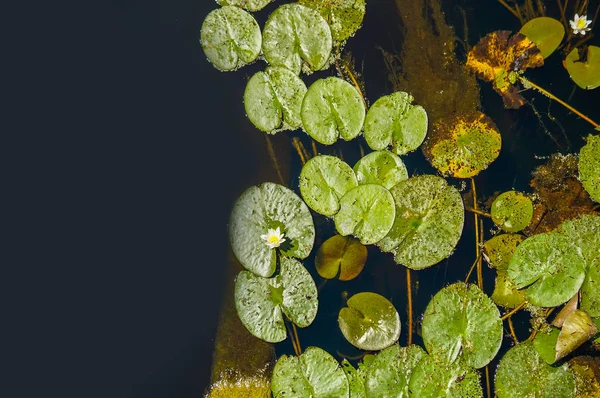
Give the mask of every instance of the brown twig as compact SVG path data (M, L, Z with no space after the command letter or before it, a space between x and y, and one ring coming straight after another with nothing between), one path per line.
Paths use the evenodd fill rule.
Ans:
M476 259L473 263L465 279L465 284L469 282L468 281L475 267L478 263L481 257L481 252L480 252Z
M305 164L307 160L307 156L305 154L305 150L302 143L298 138L299 137L293 137L292 142L292 144L296 150L300 158L302 165L304 165Z
M519 342L516 335L511 317L509 317L508 316L507 321L509 327L510 333L515 343L516 344L520 343Z
M286 323L285 323L287 331L291 341L295 355L297 356L301 355L301 351L299 349L296 344L296 340L295 340L291 330L290 329L289 325Z
M407 292L407 296L408 318L408 340L407 344L409 347L412 343L413 325L413 317L412 292L411 273L410 269L406 268Z
M269 155L272 161L274 167L277 173L279 179L282 185L286 185L279 166L273 146L269 135L265 133L265 139L267 143L267 147Z
M488 218L492 218L491 214L485 212L480 210L474 209L469 207L465 207L465 210Z
M489 368L487 364L485 367L486 385L487 398L491 398L491 385L490 381Z
M521 309L527 302L528 301L524 301L515 308L509 312L502 316L501 320L504 320L510 317Z
M298 349L299 352L302 353L302 350L296 327L294 323L292 321L292 327L294 335ZM300 355L299 353L298 355Z
M500 4L501 4L510 12L522 22L523 22L521 17L517 12L517 11L510 6L503 0L498 0Z
M477 266L477 281L479 289L483 289L482 264L481 260L481 256L479 256L480 250L480 230L479 215L476 213L474 213L475 231L476 244ZM471 184L473 195L473 209L478 211L476 187L475 182L473 178L471 178Z
M311 140L312 147L313 153L313 157L315 157L319 154L318 153L315 141L313 140Z

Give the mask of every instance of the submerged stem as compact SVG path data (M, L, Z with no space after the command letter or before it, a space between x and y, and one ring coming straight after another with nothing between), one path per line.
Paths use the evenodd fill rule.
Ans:
M406 268L407 291L408 321L408 340L407 344L409 347L412 343L413 325L412 291L411 273L409 268Z
M508 316L507 321L509 327L510 333L515 343L516 344L520 343L519 342L516 335L512 321L512 318Z
M474 211L475 236L476 242L476 254L477 258L476 262L477 266L477 283L479 288L483 289L482 263L480 254L480 229L479 214ZM475 182L473 178L471 178L471 184L473 195L473 210L478 210L477 199L477 195Z
M502 316L501 320L504 320L508 318L520 310L527 302L528 301L524 301L515 308L509 312Z
M286 185L284 181L275 152L269 135L265 134L265 139L267 143L267 147L269 155L272 161L274 167L276 171L281 184Z

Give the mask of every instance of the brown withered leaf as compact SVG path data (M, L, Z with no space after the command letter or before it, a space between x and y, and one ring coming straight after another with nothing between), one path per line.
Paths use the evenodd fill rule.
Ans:
M483 37L469 52L466 65L482 80L493 83L493 87L501 96L506 108L517 109L527 102L519 93L519 89L515 86L518 76L526 69L544 65L544 59L540 51L534 43L522 34L516 33L511 36L511 32L502 30L490 33Z

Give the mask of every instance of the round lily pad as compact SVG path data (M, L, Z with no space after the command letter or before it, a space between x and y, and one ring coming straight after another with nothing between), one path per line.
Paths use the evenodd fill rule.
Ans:
M349 398L349 389L348 380L338 362L327 352L317 347L308 347L305 352L298 357L285 355L280 357L274 367L271 382L272 393L275 398L309 398L316 397Z
M537 398L548 398L553 397L570 398L574 397L575 385L573 374L566 364L554 367L544 362L533 346L532 342L525 342L512 347L505 355L499 363L495 379L496 395L500 398L528 397Z
M245 268L260 276L269 277L274 273L276 266L276 249L270 247L261 237L271 229L280 228L284 235L286 241L278 248L283 255L303 259L309 255L313 247L315 236L315 230L311 214L308 208L300 198L291 190L281 185L273 183L265 183L259 186L254 186L248 189L235 201L230 218L229 233L231 245L235 256Z
M533 216L533 204L530 198L522 193L514 191L510 191L500 194L493 202L491 208L491 214L493 222L505 231L510 232L516 232L520 231L529 225Z
M262 48L266 60L270 65L284 67L298 75L304 63L308 69L314 71L322 69L328 61L332 48L332 40L331 31L327 22L317 11L296 3L281 5L270 15L265 24L263 32L263 43Z
M366 247L360 243L358 239L348 236L344 237L339 235L334 235L323 243L319 249L315 258L315 266L320 276L326 279L332 279L339 275L339 279L343 281L351 280L360 274L366 262L368 252Z
M491 267L497 270L498 275L507 275L509 262L517 246L526 238L522 235L516 234L501 234L495 236L484 243L484 250L483 255L484 257Z
M481 171L485 169L498 157L501 147L501 136L494 122L487 116L479 112L465 115L458 115L435 123L428 139L423 146L423 151L430 163L444 175L460 178L468 178L476 175Z
M249 120L259 129L265 132L273 134L278 131L297 129L301 124L300 113L303 99L307 89L302 79L285 68L271 67L262 72L257 72L248 82L244 95L244 107Z
M285 257L281 257L281 273L273 278L264 278L242 270L236 279L234 296L237 312L243 325L255 336L265 341L273 343L283 341L286 337L286 330L283 318L282 312L293 322L300 327L307 327L313 322L318 309L317 288L309 272L296 260Z
M360 134L365 117L365 109L363 100L356 88L344 80L336 77L328 77L314 82L309 88L303 100L301 114L304 130L319 143L326 145L334 144L340 137L347 141L352 140Z
M427 355L421 347L414 345L403 347L395 344L380 352L375 358L368 370L366 376L365 385L366 397L371 398L407 398L411 396L409 390L409 384L413 370L420 361Z
M400 157L389 151L375 151L363 157L355 164L354 169L359 184L378 184L388 189L390 189L399 182L408 179L408 175L406 167Z
M461 354L466 364L475 368L482 368L495 357L502 343L503 333L502 323L498 309L488 296L475 285L469 285L459 282L448 286L437 292L428 305L423 316L422 333L424 344L429 353L444 358L452 363Z
M209 13L203 22L200 33L200 42L209 61L218 69L224 71L230 71L235 70L255 60L260 52L262 39L259 25L251 14L237 7L227 6L213 10Z
M597 88L600 84L600 47L594 46L589 46L588 48L587 57L585 62L580 61L580 56L578 48L574 48L567 56L564 62L564 64L572 80L581 88L589 90Z
M535 305L545 307L554 307L566 302L578 292L585 278L585 263L576 246L572 244L571 240L564 236L556 233L545 233L531 236L526 239L518 246L509 263L508 275L518 289L526 288L526 299Z
M335 225L338 232L344 236L349 235L353 235L360 239L361 243L365 245L375 243L382 239L390 230L394 222L395 212L394 199L389 191L380 185L371 184L357 186L346 193L340 200L340 210L334 217Z
M360 349L372 351L381 350L389 346L398 340L400 333L401 324L399 315L392 303L384 297L378 294L369 292L363 292L353 295L347 302L347 307L342 308L339 313L338 320L339 326L345 338L353 345Z
M587 138L587 144L582 147L580 151L579 166L579 177L584 187L594 201L600 202L600 136L589 135Z
M347 192L358 185L355 173L349 165L340 159L334 156L324 155L320 155L312 158L304 165L300 174L300 193L310 208L319 213L327 216L331 216L337 213L340 207L340 198L344 196Z
M547 58L550 55L557 49L565 35L565 30L561 22L555 19L547 17L539 17L530 20L521 27L520 32L532 41L539 49L543 58Z
M381 97L369 108L365 120L365 138L369 147L375 150L382 150L391 146L394 153L401 155L410 152L419 147L425 138L427 132L428 122L427 114L423 107L412 104L414 97L405 92L396 92L392 94Z
M413 371L410 381L409 388L413 397L457 398L474 398L483 397L483 393L478 372L474 369L463 364L458 361L454 363L448 363L438 358L431 356L426 356L417 364Z
M222 6L228 5L231 6L241 7L253 12L261 10L263 8L274 0L217 0L217 3Z
M331 29L333 39L337 41L342 41L347 39L353 35L360 27L364 18L366 5L365 0L299 0L299 3L312 8L318 11L328 23Z
M412 269L421 269L429 267L448 257L452 252L462 233L464 221L464 209L462 199L457 189L448 185L443 178L432 175L421 175L400 182L390 190L395 200L396 214L393 226L387 236L378 243L379 248L387 252L394 251L396 263L404 265Z

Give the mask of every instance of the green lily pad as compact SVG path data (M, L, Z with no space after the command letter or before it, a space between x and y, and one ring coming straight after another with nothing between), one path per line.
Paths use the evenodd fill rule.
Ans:
M348 380L338 362L327 352L317 347L308 347L305 352L298 357L283 355L279 358L273 370L271 381L272 394L276 398L311 398L315 397L332 398L349 398L349 389Z
M406 167L400 157L389 151L375 151L365 156L358 161L353 168L359 184L377 184L381 185L387 189L390 189L399 182L408 179L408 175Z
M389 191L380 185L371 184L357 186L346 193L340 200L340 210L334 217L335 225L338 233L344 236L349 235L353 235L360 239L361 243L365 245L375 243L381 240L390 230L394 222L395 212L394 199Z
M232 71L254 61L260 54L262 38L259 26L253 16L237 7L226 6L214 10L209 13L203 22L200 33L200 42L207 58L218 69L224 71Z
M574 48L567 56L564 62L564 64L572 80L581 88L589 90L597 88L600 84L600 47L594 46L589 46L587 54L586 62L579 61L580 57L578 48Z
M438 358L430 356L426 356L417 364L413 371L410 381L409 388L413 397L450 398L474 398L483 397L483 392L478 373L474 368L466 366L460 362L450 363L445 362Z
M513 347L507 352L499 363L495 379L496 393L499 398L529 397L534 398L552 398L556 397L567 398L574 398L575 388L575 383L573 374L567 364L553 367L545 362L536 351L531 342L524 342Z
M253 12L258 11L262 9L274 0L217 0L217 4L224 6L228 5L229 6L234 6L244 8L248 10Z
M365 383L366 396L369 398L407 398L411 396L409 392L409 384L413 369L427 355L421 347L414 345L404 347L394 344L379 353L367 371Z
M308 208L300 198L291 190L281 185L273 183L265 183L259 186L254 186L248 189L236 200L231 213L229 227L229 236L234 255L245 268L260 276L269 277L274 273L276 266L276 250L268 246L261 236L267 233L269 229L279 228L284 233L286 241L278 248L283 255L303 259L307 257L311 252L315 237L315 230L311 214Z
M334 144L340 137L347 141L352 140L360 134L365 117L365 107L361 95L354 86L342 79L335 77L328 77L314 82L309 88L303 100L301 114L304 130L314 139L321 144L328 145Z
M525 301L525 291L517 289L515 285L508 277L505 270L505 274L498 273L496 277L494 290L491 297L492 301L498 305L511 309L516 308Z
M339 41L345 40L352 36L360 27L364 18L366 5L365 0L299 0L299 3L317 10L321 15L329 24L332 34L334 40Z
M518 289L526 288L526 299L535 305L545 307L554 307L566 302L578 292L585 278L585 262L578 250L567 237L556 233L545 233L531 236L524 240L516 249L509 263L508 275Z
M366 398L365 385L365 381L368 369L369 369L374 359L374 355L367 355L361 363L360 362L357 370L345 359L342 360L341 364L345 374L348 379L350 390L349 398Z
M533 203L527 196L519 192L513 191L509 191L501 194L493 201L491 208L491 214L493 222L505 231L510 232L516 232L520 231L529 225L533 216Z
M551 327L550 331L548 333L542 332L537 333L533 342L536 350L540 356L545 362L549 364L553 364L557 360L556 355L556 344L561 330L555 327Z
M401 326L399 315L392 303L384 297L378 294L369 292L364 292L353 295L347 302L347 307L342 308L339 313L338 320L340 329L345 338L353 345L360 349L372 351L381 350L391 345L399 339Z
M584 187L594 201L600 202L600 136L589 135L587 138L587 144L582 147L580 151L579 166L579 177Z
M467 178L477 175L480 171L484 170L498 157L501 147L501 136L494 122L487 116L479 112L475 112L471 114L454 116L434 123L432 131L423 147L423 151L430 163L444 175L460 178Z
M264 278L242 270L235 281L235 302L238 315L246 328L255 336L265 341L273 343L283 341L286 337L286 330L283 318L282 312L293 322L300 327L307 327L312 323L316 315L318 307L317 290L314 282L308 271L297 260L285 257L281 257L281 273L273 278Z
M271 67L262 72L257 72L248 82L244 95L244 107L249 120L260 130L271 134L283 130L295 130L301 126L301 108L303 99L307 89L302 79L285 68Z
M315 71L323 68L329 59L332 48L332 38L329 26L317 11L296 3L281 5L270 15L265 24L263 32L263 42L262 49L266 60L270 65L284 67L298 75L304 65L306 71Z
M464 209L462 199L457 189L448 185L443 178L432 175L421 175L400 182L390 190L394 198L396 207L396 215L392 229L377 245L385 252L395 252L395 261L412 269L423 269L438 263L450 255L461 236L464 222Z
M557 49L565 35L565 30L561 22L555 19L547 17L539 17L530 20L522 26L520 33L524 35L532 41L539 49L543 58L547 58L550 55Z
M374 150L382 150L391 146L394 153L401 155L410 152L419 147L425 138L427 132L428 122L427 114L423 107L412 104L414 97L405 92L396 92L392 94L381 97L369 108L365 120L365 138L370 148Z
M501 234L495 236L484 243L484 249L483 256L492 268L497 270L498 275L507 275L509 262L517 246L526 238L522 235L516 234Z
M501 345L503 336L503 328L498 309L487 295L475 285L469 285L459 282L448 286L439 291L432 299L428 305L423 316L422 333L424 344L429 353L445 359L449 362L453 362L461 354L466 365L476 368L484 367L495 357Z
M334 156L324 155L320 155L310 159L304 166L300 174L300 193L310 208L317 212L326 216L332 216L338 212L340 208L340 199L350 190L358 185L355 173L349 165L340 159Z
M326 279L334 279L339 273L339 279L343 281L351 280L360 274L366 263L368 251L366 247L357 239L349 236L345 237L339 235L335 235L324 242L319 249L315 258L315 266L320 276Z

